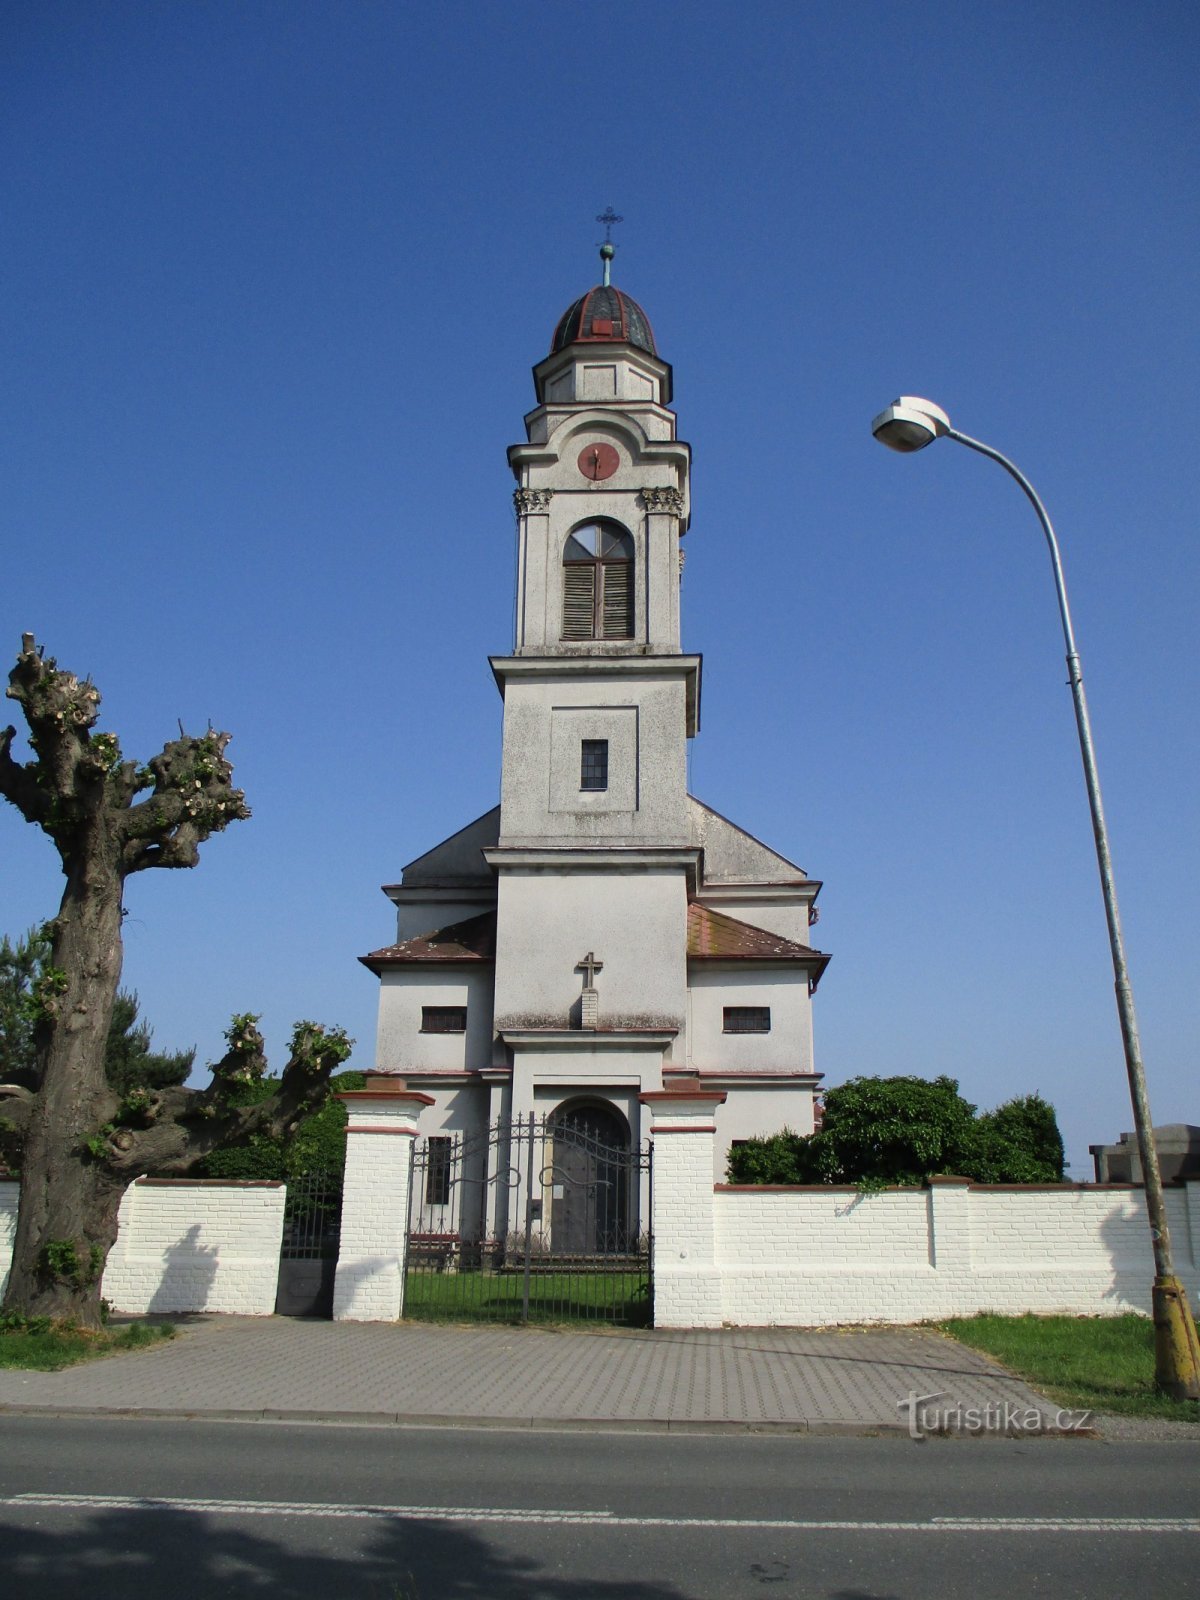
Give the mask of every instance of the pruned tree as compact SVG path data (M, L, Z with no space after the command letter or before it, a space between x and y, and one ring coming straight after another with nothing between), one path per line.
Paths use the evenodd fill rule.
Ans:
M65 1317L93 1326L100 1321L100 1277L117 1230L117 1212L125 1186L137 1175L184 1176L220 1145L246 1141L256 1134L287 1135L325 1094L330 1073L349 1055L351 1043L342 1032L307 1022L296 1024L289 1060L272 1095L247 1104L243 1086L263 1077L266 1065L256 1017L236 1017L207 1089L114 1087L105 1073L106 1046L122 964L123 893L127 877L146 869L196 866L201 843L250 814L224 754L230 735L213 731L172 740L144 766L124 759L115 735L94 731L101 700L95 685L59 668L26 634L6 693L23 708L33 760L13 759L14 727L0 731L0 793L54 842L66 881L58 914L48 926L52 948L33 992L37 1089L17 1089L0 1100L4 1137L23 1143L21 1200L5 1310Z
M47 929L38 926L16 941L0 935L0 1084L37 1090L38 1076L34 1030L40 1005L38 984L51 962L51 938ZM161 1053L152 1049L153 1029L140 1016L137 992L117 989L105 1048L105 1071L110 1084L121 1092L136 1085L159 1088L185 1083L195 1062L195 1048Z

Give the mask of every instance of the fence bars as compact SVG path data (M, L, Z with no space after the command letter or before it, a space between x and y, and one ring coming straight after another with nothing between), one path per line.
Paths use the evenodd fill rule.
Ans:
M599 1320L644 1326L650 1315L650 1239L641 1219L648 1225L652 1174L649 1148L635 1149L622 1139L616 1118L600 1109L585 1108L574 1116L501 1120L474 1134L451 1133L427 1136L415 1144L404 1315L418 1319L530 1321Z

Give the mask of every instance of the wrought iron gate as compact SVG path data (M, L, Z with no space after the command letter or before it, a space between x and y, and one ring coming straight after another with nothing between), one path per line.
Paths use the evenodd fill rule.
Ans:
M288 1178L275 1311L279 1315L322 1317L332 1317L334 1282L337 1262L344 1174L339 1170L313 1172Z
M618 1116L597 1105L554 1116L501 1121L477 1133L425 1136L415 1145L403 1315L417 1319L530 1321L599 1320L642 1326L650 1321L651 1152L631 1147Z

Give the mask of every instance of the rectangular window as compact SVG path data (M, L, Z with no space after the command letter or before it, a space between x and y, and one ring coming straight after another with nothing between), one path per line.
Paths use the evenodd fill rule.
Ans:
M607 740L593 740L583 739L581 743L581 776L580 787L582 791L606 791L608 786L608 753L609 745Z
M425 1199L427 1205L445 1206L449 1203L451 1182L451 1155L452 1141L450 1137L438 1136L427 1139L427 1161Z
M728 1006L723 1008L723 1032L728 1033L768 1033L771 1027L770 1008L765 1006Z
M444 1007L422 1006L422 1014L421 1033L465 1033L467 1011L465 1006Z

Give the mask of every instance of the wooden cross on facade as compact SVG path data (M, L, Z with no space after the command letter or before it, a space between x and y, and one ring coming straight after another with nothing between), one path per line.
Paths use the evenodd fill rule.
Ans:
M595 975L603 969L603 962L596 959L590 950L585 957L577 964L575 970L584 972L585 977L584 988L591 989L595 987Z

